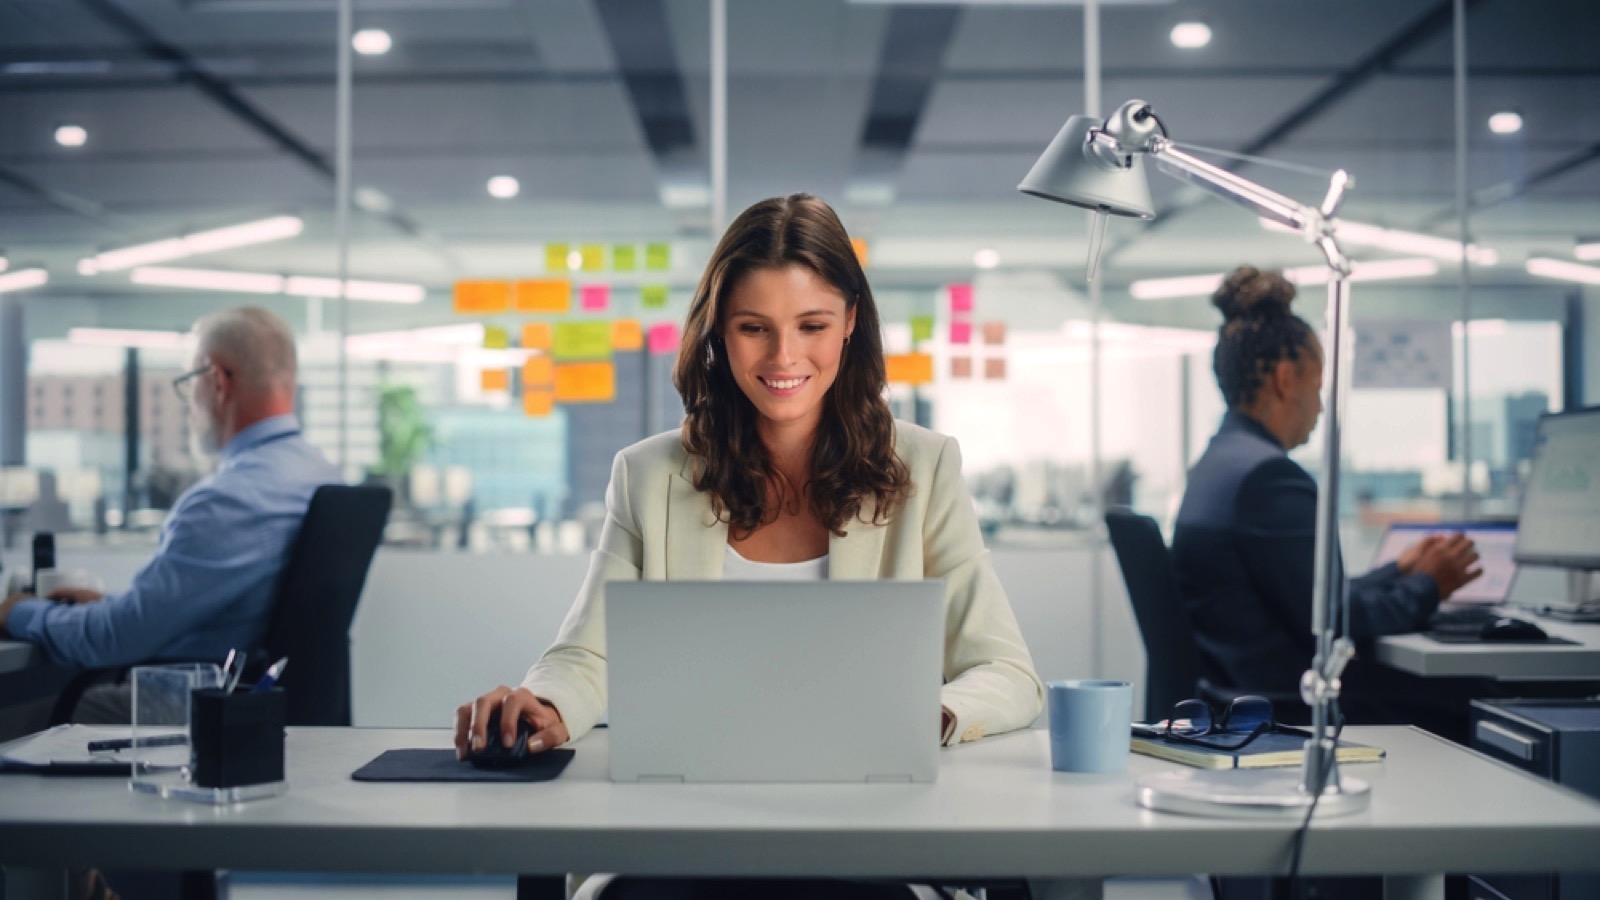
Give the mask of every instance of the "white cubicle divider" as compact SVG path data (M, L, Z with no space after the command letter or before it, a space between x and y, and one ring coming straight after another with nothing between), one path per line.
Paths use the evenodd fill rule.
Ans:
M352 629L353 704L355 725L390 727L442 727L449 724L456 706L499 684L515 685L538 655L552 642L587 570L589 554L470 553L385 547L375 557ZM1102 676L1135 682L1135 709L1142 708L1143 649L1114 557L1107 546L1100 566L1104 607L1102 643L1106 672L1092 672L1091 548L999 550L992 556L1043 680ZM70 565L96 573L113 591L126 586L152 550L146 548L72 549ZM26 563L20 550L5 553L6 568Z

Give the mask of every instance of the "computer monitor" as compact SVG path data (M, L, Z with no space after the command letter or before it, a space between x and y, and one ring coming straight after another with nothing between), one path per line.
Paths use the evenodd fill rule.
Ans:
M1541 416L1533 446L1531 470L1523 492L1514 556L1518 563L1586 570L1600 570L1600 406L1585 409Z

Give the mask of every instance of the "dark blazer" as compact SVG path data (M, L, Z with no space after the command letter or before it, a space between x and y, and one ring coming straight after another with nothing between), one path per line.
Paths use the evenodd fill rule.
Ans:
M1315 652L1311 621L1317 487L1310 474L1289 458L1284 447L1259 422L1239 412L1229 411L1205 452L1192 469L1173 535L1172 554L1182 596L1206 661L1230 689L1297 694L1299 681ZM1420 630L1439 603L1437 588L1430 575L1403 575L1391 564L1349 581L1350 637L1358 642L1382 635Z

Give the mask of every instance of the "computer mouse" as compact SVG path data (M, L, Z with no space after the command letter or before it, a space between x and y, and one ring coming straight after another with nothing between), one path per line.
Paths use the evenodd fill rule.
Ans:
M1487 641L1530 641L1547 639L1547 634L1542 628L1530 621L1509 617L1501 617L1485 625L1480 633L1480 639Z
M487 725L485 746L480 750L469 750L467 760L473 765L482 768L508 768L522 764L530 758L527 752L527 743L533 732L532 726L525 720L519 721L516 738L512 746L506 747L502 742L500 727L500 712L497 708L490 716Z

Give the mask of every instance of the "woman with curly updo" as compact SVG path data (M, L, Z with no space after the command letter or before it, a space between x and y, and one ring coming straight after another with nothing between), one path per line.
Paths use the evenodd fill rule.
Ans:
M1317 484L1287 453L1307 441L1322 410L1323 350L1315 332L1289 308L1297 291L1280 273L1243 266L1230 273L1212 298L1223 317L1212 366L1228 409L1218 431L1192 470L1173 536L1172 551L1184 603L1198 637L1207 679L1223 693L1254 692L1286 698L1279 711L1286 715L1304 714L1297 687L1315 652L1311 620ZM1379 636L1421 630L1440 602L1478 575L1476 550L1466 537L1428 538L1391 563L1348 582L1350 637L1359 643ZM1347 679L1345 710L1355 720L1426 721L1428 713L1405 700L1410 687L1425 696L1426 685L1399 685L1400 673L1372 672L1357 664ZM1361 687L1382 680L1387 701Z

